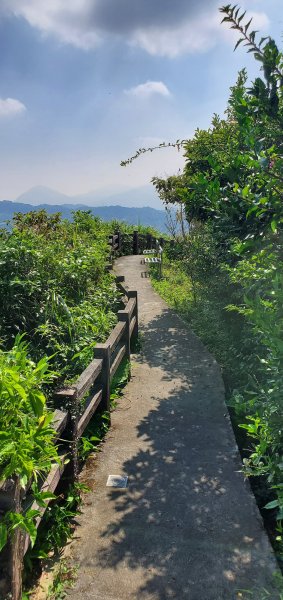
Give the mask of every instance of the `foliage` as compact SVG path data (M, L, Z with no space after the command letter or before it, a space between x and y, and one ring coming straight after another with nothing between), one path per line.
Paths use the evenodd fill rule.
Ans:
M88 487L80 483L76 483L68 486L65 492L63 492L58 496L54 496L54 500L47 506L34 546L29 549L25 557L25 562L26 574L33 572L34 562L35 559L47 559L51 554L58 553L65 545L72 534L74 527L74 520L79 511L82 500L82 492L88 492Z
M76 211L72 223L62 220L59 213L50 216L44 211L15 215L13 229L0 231L0 337L2 347L0 351L0 375L1 395L0 418L0 480L11 478L23 488L30 488L29 507L23 512L8 512L0 521L0 550L5 546L8 537L19 527L28 532L33 547L37 533L35 522L40 513L30 507L35 499L40 508L53 499L55 495L39 491L42 481L54 462L58 460L52 425L52 393L55 387L75 378L92 361L95 343L105 341L116 322L116 313L121 301L113 277L105 268L109 258L108 236L114 226L130 233L130 228L123 224L106 224L86 211ZM70 518L73 509L68 499L64 508L56 502L53 517L57 524L55 528L58 539L52 538L55 546L67 534L68 526L65 519ZM109 415L104 415L99 424L98 430L100 438L109 425ZM89 440L85 437L82 441L83 457ZM91 443L92 450L95 436L93 432ZM46 516L50 513L51 507L47 507Z
M1 478L6 479L13 476L19 476L21 484L24 488L31 475L36 475L50 468L51 462L56 456L52 442L54 433L50 425L53 415L46 410L46 399L41 389L42 383L51 381L55 374L49 371L47 358L43 358L38 364L33 363L27 356L27 344L18 336L11 351L0 353L1 411L0 460Z
M224 21L240 34L235 50L242 43L260 64L262 75L249 85L246 70L240 72L236 84L232 87L225 118L214 115L211 126L208 130L197 129L193 138L182 142L186 160L184 172L168 179L155 178L153 182L165 204L183 205L190 227L190 233L183 241L180 237L174 248L167 251L167 259L172 264L164 269L165 279L154 285L173 304L177 278L188 283L181 283L181 297L176 299L176 307L189 321L218 359L224 370L229 403L232 408L235 423L239 423L238 436L242 435L245 473L265 481L265 498L261 504L276 514L279 542L282 537L283 501L283 419L282 404L283 382L282 372L283 360L283 204L283 156L282 152L283 96L283 55L271 37L263 37L257 43L256 32L251 30L251 20L245 22L245 15L239 7L228 4L220 9Z
M60 562L57 570L52 584L48 590L47 600L63 600L67 595L67 589L71 588L74 584L76 578L76 574L77 568L69 563L68 559L62 559Z
M38 213L20 214L15 217L15 225L12 233L0 235L0 292L2 300L0 311L0 334L5 348L11 347L15 334L25 332L30 345L30 354L38 361L45 353L51 358L51 363L61 380L72 377L80 372L90 361L95 343L104 341L115 323L119 297L112 276L104 271L108 259L109 249L107 243L108 226L86 212L79 211L75 214L73 223L61 221L59 217L54 215L48 216L43 210Z
M37 365L28 358L28 346L19 335L10 351L0 351L0 387L1 391L0 420L1 425L0 438L0 480L12 478L16 481L18 480L22 488L26 487L30 479L34 478L34 491L41 503L49 496L47 493L39 494L36 489L36 483L39 477L50 469L52 462L58 460L56 448L53 443L54 432L51 425L54 414L46 409L46 399L42 390L42 385L51 382L55 374L49 370L48 359L42 358ZM36 537L36 529L34 525L34 520L39 514L37 510L29 509L24 513L7 512L0 524L0 551L6 543L7 537L19 526L28 532L33 544Z

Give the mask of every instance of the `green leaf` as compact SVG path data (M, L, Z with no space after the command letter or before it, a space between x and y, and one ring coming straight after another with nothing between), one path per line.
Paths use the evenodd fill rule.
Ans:
M7 542L8 534L8 532L7 527L5 523L0 523L0 551L3 549Z
M245 186L242 191L242 197L245 198L247 197L250 191L249 186Z
M274 500L268 503L264 506L264 508L269 510L275 508L277 508L279 505L279 500L277 499L278 500Z
M237 42L234 48L234 52L242 42L245 41L244 38L240 38Z
M270 225L272 230L274 233L277 232L277 224L278 226L277 220L274 219L272 220Z
M246 34L247 32L249 27L253 19L252 17L247 24L246 24L244 29L245 31Z
M250 215L258 210L258 206L256 205L254 206L247 211L246 215L247 219Z
M240 23L244 17L246 13L246 11L244 11L244 13L240 16L238 20L238 24L240 24Z
M39 392L33 392L30 396L30 402L34 413L37 417L41 417L43 414L43 410L46 402L45 397L42 393L38 391Z

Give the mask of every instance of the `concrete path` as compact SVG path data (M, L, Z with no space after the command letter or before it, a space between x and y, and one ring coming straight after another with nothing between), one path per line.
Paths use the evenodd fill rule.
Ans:
M241 464L224 401L224 389L219 367L202 344L152 289L139 257L132 256L119 259L116 264L116 273L125 275L128 287L138 290L143 353L135 359L132 371L133 376L118 407L112 416L112 426L101 452L88 462L84 476L93 490L87 497L71 549L74 560L79 566L77 582L68 599L101 600L235 600L242 598L261 600L265 588L270 594L270 600L277 598L272 575L277 567L254 500L240 470ZM108 474L128 475L129 488L122 490L106 487Z

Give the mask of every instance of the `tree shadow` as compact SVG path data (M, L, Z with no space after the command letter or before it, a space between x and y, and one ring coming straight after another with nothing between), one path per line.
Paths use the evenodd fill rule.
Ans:
M143 326L144 339L140 365L159 381L158 394L152 390L151 407L138 424L136 432L140 441L140 448L136 455L125 461L121 470L129 479L128 490L109 489L108 500L114 507L116 516L102 533L96 556L91 562L101 569L101 577L110 577L113 570L126 571L130 569L135 575L138 588L137 598L167 600L172 598L194 600L230 600L251 595L237 596L239 588L254 590L261 586L267 587L275 600L272 574L275 564L248 485L239 471L241 466L231 426L225 410L223 385L219 368L198 339L188 330L171 310L166 309Z

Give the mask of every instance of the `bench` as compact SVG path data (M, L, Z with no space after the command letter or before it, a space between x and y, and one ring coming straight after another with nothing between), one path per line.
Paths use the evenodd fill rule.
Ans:
M160 245L158 241L156 241L156 249L146 250L143 251L143 255L145 256L142 261L145 264L159 264L159 276L161 279L162 273L162 257L163 249L161 245ZM150 254L157 254L157 256L147 256Z
M144 263L161 263L161 258L157 257L149 257L151 258L146 258L144 259Z

